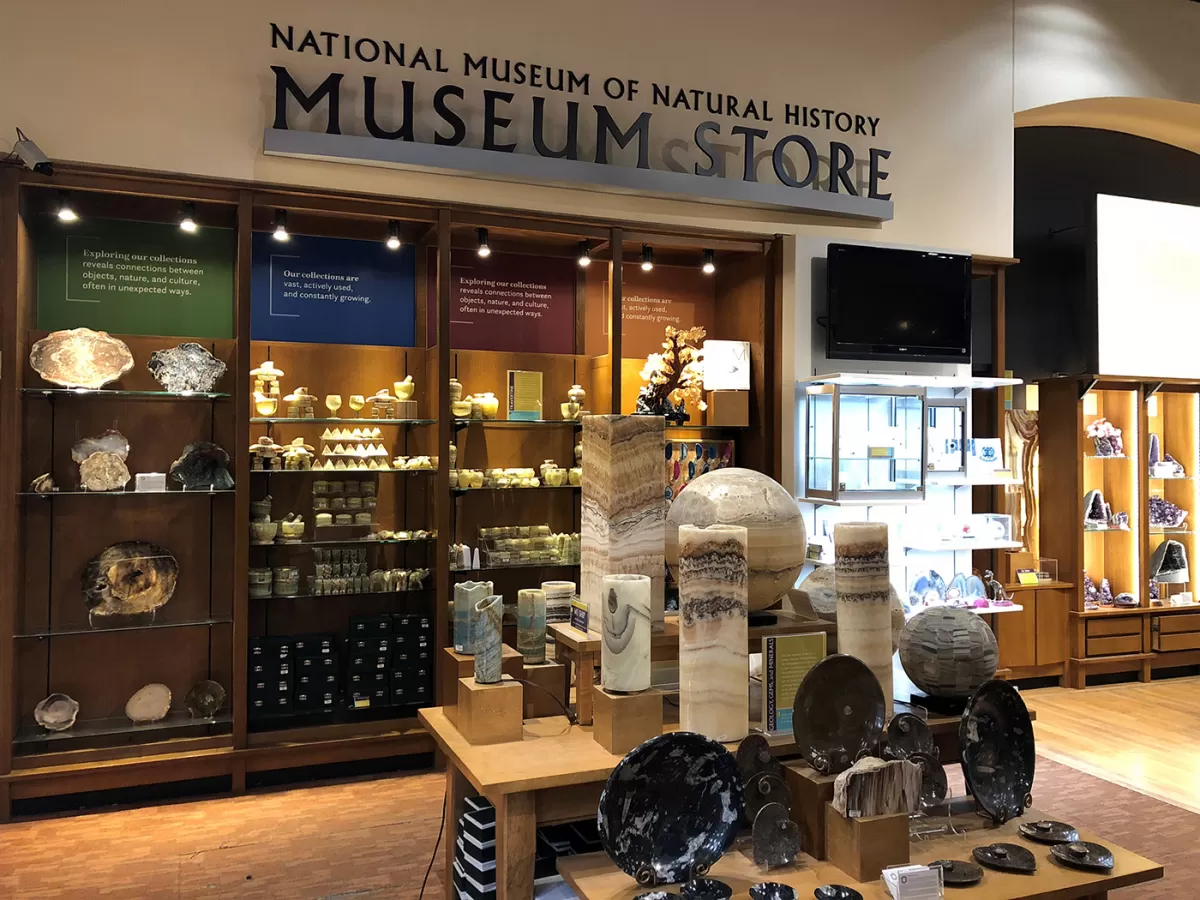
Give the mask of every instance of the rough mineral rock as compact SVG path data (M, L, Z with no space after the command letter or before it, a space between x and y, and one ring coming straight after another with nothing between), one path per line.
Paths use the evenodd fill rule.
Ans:
M101 451L92 454L80 464L80 485L84 490L101 492L122 490L131 479L131 475L120 454Z
M1128 608L1137 607L1139 604L1136 597L1132 594L1128 592L1122 592L1115 597L1114 602L1114 606L1122 608Z
M1111 515L1108 525L1110 529L1126 530L1130 529L1128 512L1118 512Z
M57 732L68 730L74 725L80 707L77 701L64 693L53 693L36 705L33 714L36 722L48 731Z
M223 707L226 697L225 689L219 683L209 680L204 680L199 682L190 689L185 696L185 705L191 715L200 718L208 718L213 716Z
M1084 528L1102 529L1107 528L1109 520L1108 507L1101 490L1091 490L1085 495L1084 504Z
M121 542L107 547L86 565L82 579L82 588L85 605L92 616L130 615L152 612L167 603L175 590L179 569L177 560L165 548L145 542Z
M1110 583L1107 578L1102 578L1098 589L1099 603L1103 606L1111 606L1114 602L1114 598Z
M234 482L228 470L229 456L222 448L212 442L196 442L186 446L182 454L170 467L171 476L188 490L201 490L205 489L226 490L233 488Z
M1149 437L1148 455L1148 459L1150 470L1153 471L1155 465L1161 461L1160 442L1159 436L1155 433L1151 433Z
M164 718L169 711L172 697L171 692L166 685L159 683L152 683L146 685L133 694L125 705L126 716L135 724L143 724L155 722Z
M197 343L185 342L173 348L155 351L147 363L147 368L165 390L175 392L189 391L212 392L226 370L225 363L216 358L208 349Z
M1179 528L1189 513L1162 497L1151 496L1149 500L1149 519L1151 527L1168 528Z
M57 492L58 488L55 483L50 473L44 473L34 478L31 483L29 490L34 493L50 493Z
M82 463L96 452L106 452L116 455L122 460L127 459L130 451L130 444L127 438L118 431L110 429L100 435L81 439L72 446L72 458L75 463Z
M1170 539L1161 542L1152 555L1150 563L1150 575L1157 583L1178 584L1185 584L1190 580L1186 550L1181 542Z
M103 331L96 331L86 328L78 328L51 333L34 344L30 354L30 365L46 381L63 386L98 389L118 378L133 367L134 361L131 352L125 343Z

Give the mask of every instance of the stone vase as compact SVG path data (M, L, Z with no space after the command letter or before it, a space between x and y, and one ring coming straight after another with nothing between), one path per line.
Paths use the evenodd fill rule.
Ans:
M869 667L879 681L885 698L887 719L891 718L893 709L892 638L887 524L882 523L836 523L834 533L837 605L838 645L840 653L857 657Z
M748 629L749 602L748 585L747 529L741 526L711 525L705 528L686 525L679 527L679 616L680 728L724 742L741 740L748 732L749 708Z
M540 664L546 662L546 591L539 589L520 589L518 593L518 633L517 646L526 664Z
M615 574L603 577L601 668L601 686L609 692L628 693L649 689L651 676L651 606L652 586L651 579L644 575Z
M472 608L472 621L471 628L474 645L474 676L477 684L493 684L501 681L503 600L502 595L490 595L476 602Z
M576 582L555 580L542 582L540 587L545 594L546 600L547 620L554 622L569 622L571 603L577 592Z
M472 611L474 604L493 593L492 581L482 582L467 581L454 585L454 646L455 652L469 656L475 652L471 629Z

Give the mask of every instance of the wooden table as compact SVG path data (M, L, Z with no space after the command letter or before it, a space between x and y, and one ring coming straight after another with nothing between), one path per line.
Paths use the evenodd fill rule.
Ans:
M977 886L954 893L979 900L1021 900L1028 897L1044 900L1100 900L1110 891L1163 878L1163 866L1116 846L1098 836L1081 831L1081 839L1100 842L1114 851L1115 865L1110 875L1066 868L1052 859L1048 847L1034 844L1016 835L1020 819L996 828L986 828L978 817L973 817L972 828L964 835L937 836L911 842L912 863L928 863L938 859L970 860L972 848L994 841L1017 843L1032 850L1038 862L1038 872L1032 876L986 871L982 882ZM755 867L748 842L741 841L714 866L710 874L732 886L735 900L749 898L748 887L759 881L778 881L797 888L801 898L810 898L817 886L834 883L855 887L866 900L887 900L889 896L881 880L865 883L856 882L831 864L803 855L794 866L763 873ZM614 865L604 853L561 858L558 863L559 872L582 900L629 900L646 890ZM1031 809L1023 819L1031 820L1042 815ZM963 828L962 817L956 817L955 824Z
M576 704L577 716L580 724L591 725L593 718L593 698L594 670L599 666L602 640L601 634L595 631L581 632L567 623L550 623L547 628L556 643L556 658L564 662L569 691L572 663L575 670ZM748 652L761 652L761 638L781 635L807 633L822 631L827 634L836 633L836 624L778 609L768 610L778 618L774 624L748 628ZM664 619L664 630L653 634L651 641L651 661L664 661L678 658L679 638L678 615L670 615Z

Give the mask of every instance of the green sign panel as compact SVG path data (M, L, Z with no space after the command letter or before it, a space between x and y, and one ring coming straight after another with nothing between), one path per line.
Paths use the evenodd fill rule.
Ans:
M49 331L77 327L88 327L113 333L209 338L234 338L234 280L235 236L231 229L203 228L191 235L172 225L105 219L87 219L71 225L52 225L38 236L38 328Z

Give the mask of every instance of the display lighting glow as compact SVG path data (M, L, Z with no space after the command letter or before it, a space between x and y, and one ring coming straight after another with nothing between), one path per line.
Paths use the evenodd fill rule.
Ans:
M579 245L578 266L585 268L590 265L591 261L590 253L590 249L587 241L581 241Z
M705 249L702 270L706 274L710 275L715 273L716 269L715 265L714 252L712 249Z
M491 252L488 242L488 232L486 228L476 228L477 240L477 253L480 258L487 258Z
M652 270L654 266L654 256L652 247L643 243L641 254L641 266L642 270L648 272Z
M391 250L397 250L401 247L400 228L399 222L395 220L391 220L388 225L389 235L386 242L387 248Z
M274 239L281 242L285 242L289 240L289 234L287 228L287 214L285 210L277 209L275 213L275 228L273 234Z
M183 205L179 226L182 231L189 233L194 233L198 230L198 226L195 220L195 203L188 202Z
M68 194L65 192L60 192L59 204L56 213L58 219L62 222L75 222L79 218L70 203Z

